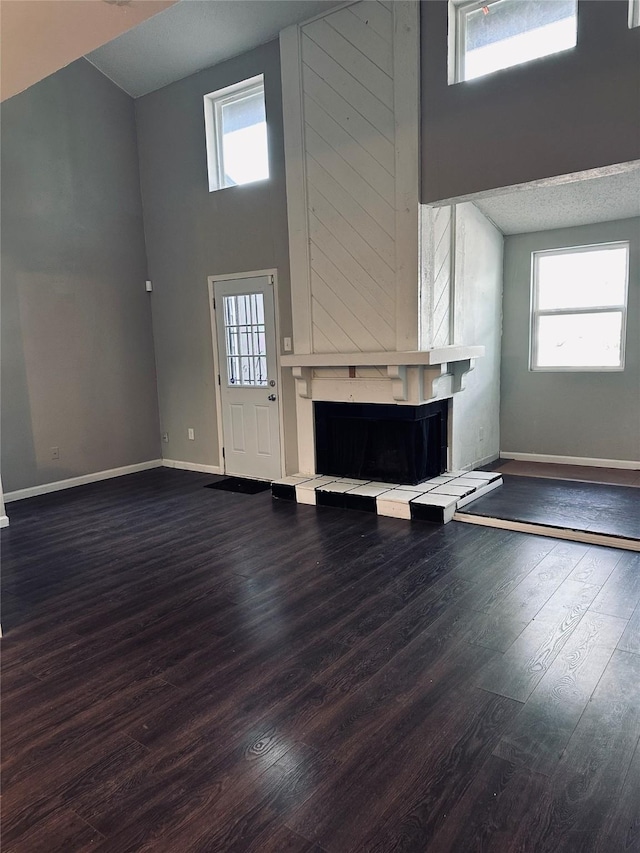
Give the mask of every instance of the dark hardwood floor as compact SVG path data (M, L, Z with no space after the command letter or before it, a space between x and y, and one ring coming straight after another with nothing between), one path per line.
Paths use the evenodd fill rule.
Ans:
M10 504L11 527L2 531L3 603L3 851L17 853L252 851L263 853L438 852L555 853L640 851L640 555L456 523L441 527L348 511L273 501L269 494L243 495L203 488L212 476L160 469Z

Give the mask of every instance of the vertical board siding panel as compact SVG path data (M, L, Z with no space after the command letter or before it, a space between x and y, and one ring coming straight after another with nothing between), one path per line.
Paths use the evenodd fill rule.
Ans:
M300 49L300 30L296 25L282 31L280 35L281 75L283 107L286 183L289 237L290 277L293 284L291 291L291 303L295 352L309 354L312 350L311 294L308 225L308 204L306 192L306 175L304 151L304 129L302 71L302 61Z
M394 114L396 158L395 176L396 180L396 347L398 351L416 350L420 343L417 319L419 300L419 223L418 219L419 149L419 9L417 3L396 0L392 5L394 20Z

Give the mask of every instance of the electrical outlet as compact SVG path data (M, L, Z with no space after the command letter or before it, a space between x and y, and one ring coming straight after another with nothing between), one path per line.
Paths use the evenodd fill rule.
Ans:
M59 460L60 456L59 449L60 448L56 446L51 448L51 460Z
M191 440L195 440L195 436L194 429L192 428L188 428L188 439Z
M169 441L169 436L168 432L163 432L161 437L163 443L168 443Z

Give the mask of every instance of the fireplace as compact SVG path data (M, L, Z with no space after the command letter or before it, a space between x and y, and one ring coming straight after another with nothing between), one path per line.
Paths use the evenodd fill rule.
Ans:
M327 475L414 485L444 472L447 466L447 426L448 400L444 400L416 406L385 404L314 402L316 466L316 472Z

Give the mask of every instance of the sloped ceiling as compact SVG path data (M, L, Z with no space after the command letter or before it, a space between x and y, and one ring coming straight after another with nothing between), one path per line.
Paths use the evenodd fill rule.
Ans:
M0 93L2 100L9 98L74 61L90 51L175 4L178 0L114 0L110 2L103 0L2 0L0 7L1 40Z
M307 19L340 3L335 0L182 0L168 11L88 54L87 59L125 91L134 97L143 95L258 46L277 37L281 29Z

